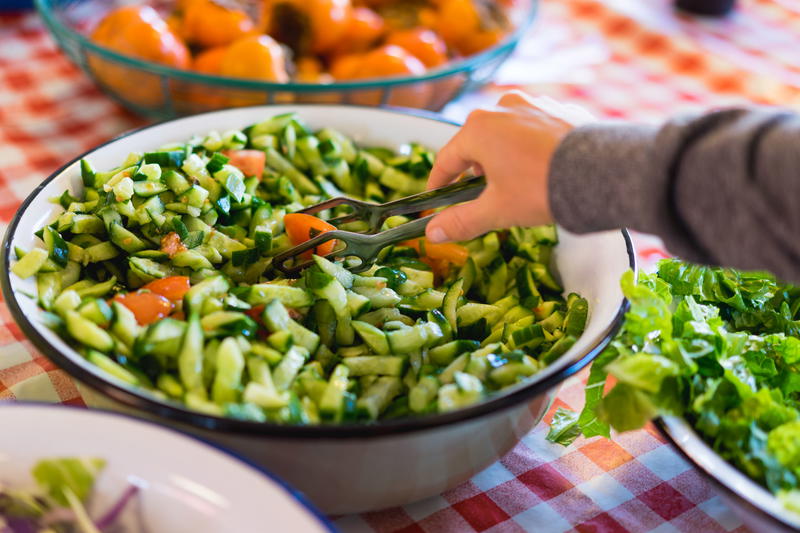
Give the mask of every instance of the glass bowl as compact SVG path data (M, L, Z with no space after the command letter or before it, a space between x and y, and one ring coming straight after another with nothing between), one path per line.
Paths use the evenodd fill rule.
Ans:
M499 44L475 55L453 61L418 76L396 77L320 84L298 82L282 83L211 75L171 67L124 55L90 41L88 33L106 13L115 7L137 3L125 0L34 0L48 28L63 51L107 93L126 107L140 114L155 118L165 118L223 108L265 104L316 103L411 107L437 111L453 99L486 83L509 56L531 24L536 14L537 0L518 0L508 13L514 28Z

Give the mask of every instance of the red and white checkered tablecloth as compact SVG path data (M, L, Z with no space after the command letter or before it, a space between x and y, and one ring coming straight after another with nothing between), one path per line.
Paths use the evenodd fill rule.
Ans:
M796 53L800 23L800 6L793 0L741 0L738 14L721 22L674 15L668 0L542 0L539 18L513 58L499 71L495 84L448 107L447 114L459 119L476 106L494 101L498 93L511 86L583 104L600 117L656 121L676 112L752 102L800 107L800 56ZM510 454L463 485L441 495L405 507L337 518L335 524L346 532L459 532L480 531L593 532L744 531L743 526L705 482L651 427L606 439L579 439L566 449L543 440L548 428L543 422L527 435ZM0 236L5 230L21 201L44 177L81 152L143 122L107 99L60 53L34 14L0 15ZM32 348L0 302L0 398L84 404L70 378ZM564 383L545 423L557 407L581 408L585 373ZM637 235L639 255L646 264L662 256L657 240Z

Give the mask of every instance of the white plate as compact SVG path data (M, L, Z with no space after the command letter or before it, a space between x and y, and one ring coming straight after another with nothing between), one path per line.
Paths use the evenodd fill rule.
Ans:
M264 531L267 523L272 531L326 532L334 529L327 521L281 481L266 472L198 439L120 414L59 406L5 403L0 405L0 481L7 486L25 488L33 486L30 469L40 459L55 457L94 457L106 459L107 464L97 481L90 508L96 518L133 482L141 487L134 506L148 533L189 531L196 533Z
M694 466L709 477L731 509L753 532L764 533L791 531L800 531L800 516L786 509L776 496L726 461L699 436L685 419L673 416L666 416L661 418L659 425L670 440Z

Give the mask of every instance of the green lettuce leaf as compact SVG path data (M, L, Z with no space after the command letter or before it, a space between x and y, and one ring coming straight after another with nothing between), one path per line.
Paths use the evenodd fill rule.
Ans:
M626 384L617 384L608 395L604 397L598 408L598 415L600 419L607 423L618 432L628 431L642 428L646 423L657 415L657 409L651 396L641 390Z
M103 469L106 463L104 459L92 458L85 459L75 458L59 458L39 461L32 469L32 475L42 490L61 506L69 506L69 502L65 494L65 490L70 490L82 503L90 495L96 477Z
M578 423L579 414L563 407L559 407L554 414L546 440L566 446L570 445L581 433L581 429Z

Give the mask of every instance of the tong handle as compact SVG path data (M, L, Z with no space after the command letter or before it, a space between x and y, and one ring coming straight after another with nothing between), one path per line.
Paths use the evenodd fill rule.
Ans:
M383 204L379 206L380 217L378 226L387 218L391 216L409 214L440 207L464 202L476 199L484 191L486 184L485 176L479 176L461 180L449 185L420 193Z

